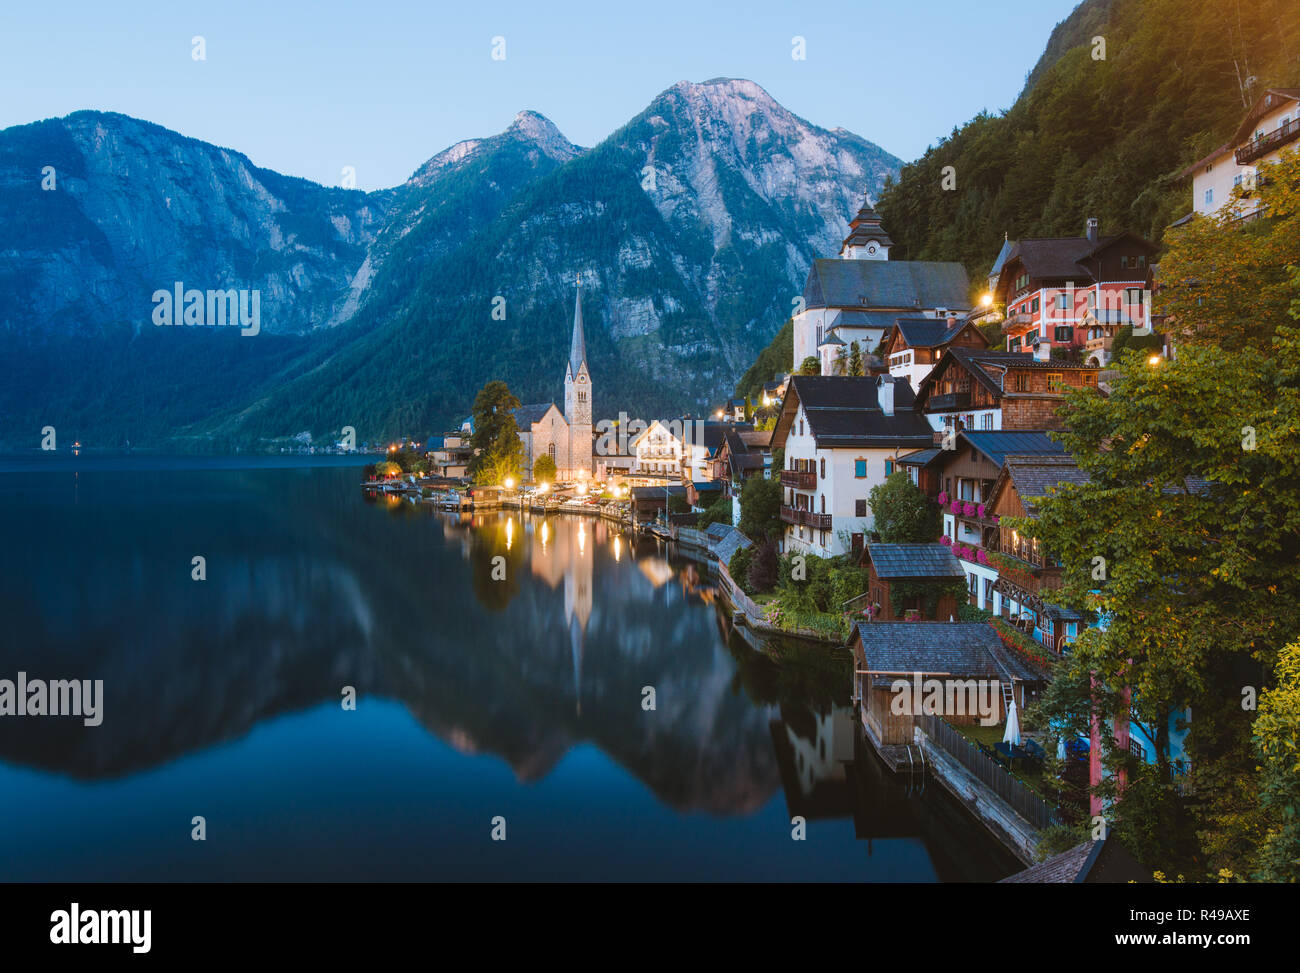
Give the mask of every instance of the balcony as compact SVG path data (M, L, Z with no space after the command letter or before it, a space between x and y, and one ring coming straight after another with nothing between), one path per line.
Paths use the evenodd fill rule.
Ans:
M1106 336L1104 337L1087 339L1084 344L1085 351L1089 352L1100 351L1111 352L1114 336Z
M780 510L780 518L782 522L797 526L806 526L820 530L830 530L832 519L831 514L822 514L807 510L781 505Z
M802 490L816 490L817 476L816 471L806 471L782 470L780 474L780 483L784 487Z
M1290 121L1271 132L1240 147L1234 152L1237 165L1246 165L1276 150L1300 136L1300 117Z
M968 391L929 396L926 412L942 412L957 411L970 408L972 394Z
M1003 322L1000 330L1005 334L1014 334L1022 332L1036 323L1036 318L1034 314L1030 313L1017 313L1013 314L1009 314Z

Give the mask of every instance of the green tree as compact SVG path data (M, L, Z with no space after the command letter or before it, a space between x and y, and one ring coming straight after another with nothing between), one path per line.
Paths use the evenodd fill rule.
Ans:
M853 341L850 345L850 349L847 368L847 375L855 377L860 377L864 375L864 368L861 350L857 341Z
M554 459L548 454L543 454L533 463L533 480L538 483L553 483L556 477L557 471Z
M754 476L744 481L740 499L740 510L739 529L756 542L770 537L775 538L783 532L783 526L780 517L782 490L779 480Z
M1213 215L1196 217L1187 225L1169 234L1167 254L1160 261L1161 290L1158 310L1171 316L1179 345L1214 344L1232 351L1250 345L1267 350L1277 328L1291 324L1300 295L1300 153L1288 150L1276 164L1261 166L1259 188L1249 193L1237 187L1228 205ZM1241 221L1246 206L1262 205L1265 216L1259 220Z
M882 483L872 488L869 494L869 502L874 518L874 529L884 543L925 543L934 541L940 532L940 519L938 509L910 479L905 471L896 471Z
M474 454L469 464L468 472L479 484L490 485L502 484L508 479L519 480L525 461L523 446L512 410L519 407L520 403L502 380L488 381L476 396L473 407L474 431L470 441Z
M1242 707L1241 686L1261 684L1300 625L1300 331L1280 326L1267 355L1251 343L1235 353L1205 343L1183 346L1175 359L1153 364L1131 351L1121 358L1108 398L1084 389L1067 395L1061 414L1067 429L1059 436L1090 481L1061 487L1038 501L1038 519L1005 519L1002 524L1039 539L1048 553L1063 563L1062 587L1053 601L1103 614L1107 628L1087 632L1071 650L1081 673L1095 673L1105 688L1097 707L1107 720L1129 716L1120 688L1132 687L1132 712L1157 736L1154 776L1118 799L1118 821L1137 819L1125 809L1129 801L1183 807L1187 817L1162 819L1160 835L1121 830L1144 864L1173 872L1181 865L1160 858L1182 840L1197 843L1195 858L1210 875L1222 869L1243 876L1254 872L1269 818L1261 793L1249 711ZM1185 743L1191 766L1187 782L1196 802L1178 796L1168 752L1170 717L1189 706L1192 714Z
M1267 882L1300 882L1300 641L1292 641L1281 651L1275 671L1277 686L1262 693L1254 731L1254 742L1261 764L1261 794L1266 830L1259 858L1258 879Z
M732 523L732 501L730 497L720 497L707 507L701 514L697 525L698 529L703 530L714 523L721 523L729 525Z
M818 359L814 356L808 356L802 362L799 369L799 374L807 376L815 376L820 374L820 364Z

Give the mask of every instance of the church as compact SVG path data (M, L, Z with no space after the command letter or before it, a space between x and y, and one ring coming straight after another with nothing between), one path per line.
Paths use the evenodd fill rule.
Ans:
M513 410L526 460L525 477L531 481L534 462L543 455L549 455L555 463L557 482L589 482L593 474L592 384L586 357L579 277L575 306L570 355L564 378L564 413L553 402L525 405Z

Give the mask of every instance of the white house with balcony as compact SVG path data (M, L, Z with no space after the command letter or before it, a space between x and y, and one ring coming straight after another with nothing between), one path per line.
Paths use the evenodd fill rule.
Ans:
M1262 92L1228 141L1182 171L1180 177L1192 179L1193 213L1206 216L1216 213L1229 202L1233 188L1253 189L1261 167L1277 160L1282 151L1300 138L1300 88L1270 88ZM1243 216L1251 216L1256 211L1254 205L1246 205Z
M792 376L773 435L772 449L784 448L784 466L780 475L783 494L780 516L785 525L784 550L829 557L860 548L874 523L868 502L870 490L892 473L898 456L933 444L933 432L924 417L915 410L915 397L907 381L883 375L874 377Z

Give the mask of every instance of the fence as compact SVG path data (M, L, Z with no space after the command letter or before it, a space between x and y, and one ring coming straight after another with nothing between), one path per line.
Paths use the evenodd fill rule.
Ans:
M940 717L922 713L919 718L922 729L938 747L956 760L982 783L1006 802L1018 814L1036 828L1041 829L1060 822L1058 817L1048 804L1025 784L988 756L974 743Z

